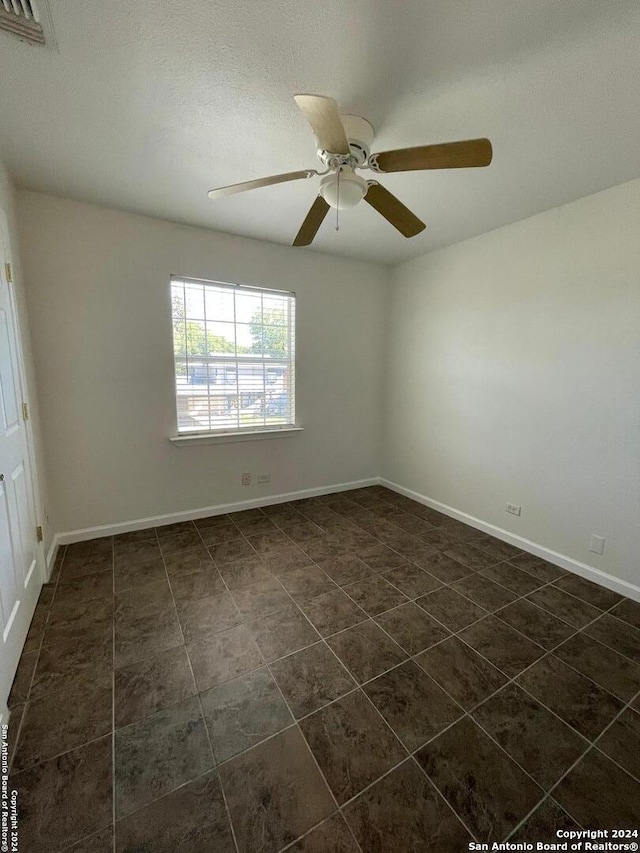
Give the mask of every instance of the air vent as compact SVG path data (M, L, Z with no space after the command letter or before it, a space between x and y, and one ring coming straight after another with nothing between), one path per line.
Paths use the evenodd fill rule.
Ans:
M0 0L0 30L8 32L24 41L35 44L44 45L46 40L35 0Z

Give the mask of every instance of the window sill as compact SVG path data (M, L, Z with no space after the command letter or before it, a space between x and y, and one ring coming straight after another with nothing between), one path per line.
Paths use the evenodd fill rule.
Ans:
M280 429L253 431L248 430L228 433L189 434L170 436L168 440L178 447L182 447L205 444L220 444L279 438L295 435L303 430L303 427L288 427Z

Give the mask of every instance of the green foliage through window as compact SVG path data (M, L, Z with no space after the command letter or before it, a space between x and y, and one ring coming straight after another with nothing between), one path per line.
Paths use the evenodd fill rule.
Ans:
M283 357L287 356L288 332L286 322L285 311L277 309L254 312L250 322L250 329L252 340L251 352L260 353L274 357Z

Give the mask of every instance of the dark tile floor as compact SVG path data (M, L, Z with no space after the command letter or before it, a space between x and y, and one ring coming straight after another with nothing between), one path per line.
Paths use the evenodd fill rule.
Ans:
M318 851L329 853L466 850L468 841L549 839L557 827L634 828L640 815L640 605L379 486L70 545L59 553L52 582L43 589L11 694L12 785L19 791L22 851L55 853L168 853Z

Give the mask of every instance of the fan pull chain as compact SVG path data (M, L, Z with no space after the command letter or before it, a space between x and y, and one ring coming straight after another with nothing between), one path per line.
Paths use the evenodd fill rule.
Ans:
M339 213L340 191L340 170L338 170L337 175L337 196L336 219L336 225L335 230L339 232Z

